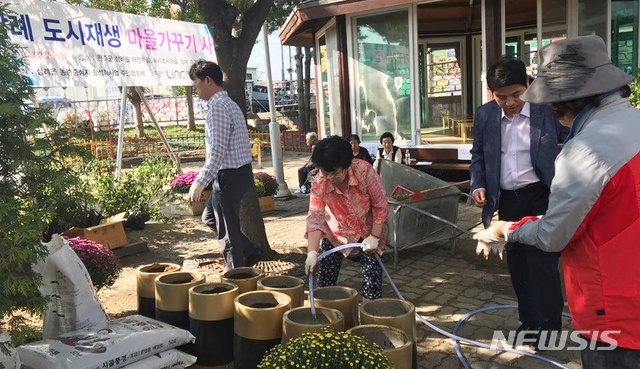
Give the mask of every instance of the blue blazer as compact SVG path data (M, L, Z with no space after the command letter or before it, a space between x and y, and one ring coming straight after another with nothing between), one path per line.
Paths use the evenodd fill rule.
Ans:
M479 188L485 188L486 192L487 203L482 210L482 220L485 227L489 226L494 213L498 209L500 194L501 138L501 122L502 110L494 100L478 107L474 118L473 133L473 143L471 151L472 158L470 166L471 182L471 192ZM549 186L555 173L554 162L561 148L561 144L570 130L563 126L552 116L551 111L546 105L530 104L530 150L531 160L535 173L542 182Z

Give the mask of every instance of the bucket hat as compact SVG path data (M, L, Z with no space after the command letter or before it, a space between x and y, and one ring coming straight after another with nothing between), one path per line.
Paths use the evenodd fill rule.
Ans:
M605 93L614 90L630 83L634 78L612 64L607 48L602 38L594 35L573 38L554 42L540 49L539 54L540 65L535 79L521 97L523 101L542 104L566 101Z

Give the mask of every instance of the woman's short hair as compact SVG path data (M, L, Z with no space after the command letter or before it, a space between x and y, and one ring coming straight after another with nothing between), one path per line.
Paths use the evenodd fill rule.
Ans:
M384 132L380 137L380 142L382 145L383 139L388 138L390 138L392 144L394 143L395 139L392 133L388 132Z
M317 136L316 132L308 132L305 136L306 140L314 141L317 140Z
M347 168L351 165L353 158L352 150L349 142L341 137L334 135L321 140L316 144L311 157L313 164L326 172L332 172L338 169Z
M354 134L347 136L347 141L349 141L349 142L353 140L354 140L359 143L361 142L359 136L355 134Z

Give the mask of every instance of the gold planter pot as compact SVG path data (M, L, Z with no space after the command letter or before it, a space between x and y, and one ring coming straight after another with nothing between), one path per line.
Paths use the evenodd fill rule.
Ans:
M194 286L204 283L205 277L204 273L179 271L165 274L158 276L155 281L156 319L184 329L189 329L189 289Z
M412 342L412 369L417 368L417 351L416 336L415 307L411 302L395 298L381 298L364 302L359 309L360 324L379 324L394 327L402 330L409 338Z
M326 286L317 288L314 291L315 306L318 307L331 308L339 310L344 316L344 326L346 330L358 324L357 309L359 298L358 291L350 287L336 286Z
M282 275L280 276L267 276L261 279L257 283L257 290L266 290L282 292L290 296L292 300L291 303L291 309L302 306L304 301L304 281L300 278L292 276L286 276Z
M179 271L181 269L180 265L173 263L163 263L144 264L136 269L136 280L137 282L136 289L138 300L138 314L152 318L155 318L155 279L160 275L175 271Z
M393 369L411 369L412 365L412 351L413 341L401 329L383 325L360 325L347 330L348 333L360 336L369 342L379 345L389 360Z
M299 307L290 310L285 313L283 317L283 341L299 337L306 333L311 333L320 332L323 327L329 327L336 331L344 331L344 316L339 310L320 307L316 308L316 317L312 315L310 307Z
M195 354L198 358L197 363L204 366L218 366L233 362L234 318L235 307L234 302L239 293L239 289L237 285L229 283L207 283L191 287L189 291L189 330L196 338L194 346Z
M240 267L228 271L224 273L221 277L221 282L232 283L238 285L239 289L239 294L242 294L248 292L257 290L257 282L264 276L264 272L260 269L251 267Z
M276 291L252 291L239 295L235 300L234 327L234 369L255 369L266 352L281 342L282 338L282 321L284 313L290 308L291 298L286 294Z

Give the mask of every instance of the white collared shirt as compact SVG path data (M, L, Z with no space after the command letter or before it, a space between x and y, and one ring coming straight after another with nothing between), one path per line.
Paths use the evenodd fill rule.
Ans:
M528 184L540 181L535 172L531 162L530 147L530 111L531 105L527 101L524 105L520 113L515 115L510 120L505 114L502 109L501 126L501 156L500 187L503 189L511 190L520 188Z

